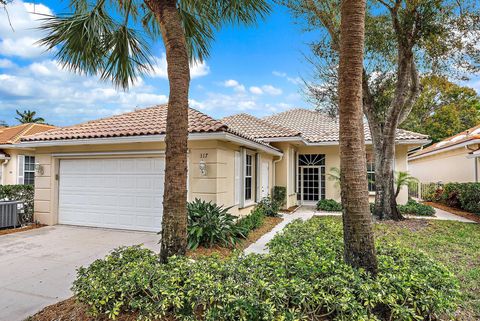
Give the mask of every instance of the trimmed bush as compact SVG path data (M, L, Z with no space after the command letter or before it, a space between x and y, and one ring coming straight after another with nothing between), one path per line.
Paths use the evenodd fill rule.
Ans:
M22 201L24 205L24 212L20 219L22 224L33 222L34 206L34 185L19 185L0 185L0 200L5 201Z
M435 214L435 210L432 206L424 204L419 203L412 199L409 199L406 205L398 205L397 207L401 214L404 214L420 216L432 216Z
M443 191L441 192L440 201L452 207L460 207L461 205L460 198L460 194L462 190L462 184L458 183L448 183L443 186Z
M106 316L113 319L123 311L138 313L138 319L159 319L166 316L179 320L310 320L323 319L326 314L330 320L417 320L438 319L440 315L451 314L456 310L459 299L458 283L448 270L423 254L385 243L378 243L379 274L375 279L361 269L355 269L345 263L343 257L342 224L340 220L332 218L315 218L305 222L295 221L271 241L269 255L240 255L221 260L217 258L202 258L195 261L182 257L172 257L167 264L160 264L154 252L137 247L119 248L104 259L94 261L88 268L80 268L72 289L79 301L87 305L94 316Z
M196 198L194 201L187 204L188 218L188 249L194 249L201 245L206 247L210 247L216 244L224 246L234 246L238 241L242 231L236 224L236 217L228 213L231 207L225 208L214 203L204 201Z
M275 201L274 201L269 197L265 197L258 202L256 207L260 209L263 212L265 216L276 217L280 216L279 213L280 206L278 205L280 204Z
M480 215L480 183L463 183L465 184L460 184L461 186L459 194L459 198L461 206L461 208L467 211Z
M281 208L286 205L286 199L287 195L286 191L286 187L282 186L274 186L273 191L273 201L277 203L280 209Z
M325 199L323 200L319 200L316 205L317 210L330 211L342 211L342 204L332 199Z
M238 220L236 224L239 229L241 232L241 236L243 237L247 237L250 232L258 228L262 225L264 221L265 215L262 209L257 207L250 213L250 214L246 216L239 219Z

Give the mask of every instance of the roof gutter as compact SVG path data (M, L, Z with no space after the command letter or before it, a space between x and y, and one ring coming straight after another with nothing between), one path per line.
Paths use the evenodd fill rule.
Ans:
M110 144L136 143L151 142L163 142L165 139L165 134L160 135L127 136L123 137L97 138L61 140L35 141L25 141L15 144L9 145L10 148L33 148L63 146L93 145ZM216 139L234 142L244 146L260 150L273 155L278 156L283 155L283 153L277 149L242 137L232 134L224 132L212 132L208 133L190 133L188 139L192 141Z
M444 152L463 147L473 144L480 144L480 139L476 139L468 141L462 143L449 146L429 152L416 156L411 157L407 160L414 160Z
M276 137L272 138L258 138L265 142L301 142L307 146L328 146L339 145L338 141L311 142L301 137ZM397 140L396 143L398 145L406 145L417 144L422 145L427 144L431 142L431 140L425 139L408 139L406 140ZM372 144L372 140L366 140L365 143L370 145Z

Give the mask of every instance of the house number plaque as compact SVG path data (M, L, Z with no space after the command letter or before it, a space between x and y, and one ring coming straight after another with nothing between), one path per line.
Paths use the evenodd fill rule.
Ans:
M201 153L200 156L201 159L206 159L208 157L208 153Z

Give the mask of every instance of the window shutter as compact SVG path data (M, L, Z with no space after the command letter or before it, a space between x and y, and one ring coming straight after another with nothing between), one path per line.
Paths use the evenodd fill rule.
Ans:
M235 200L234 199L235 204L233 205L240 205L241 191L242 186L241 181L241 156L240 152L236 151L235 150L234 161L234 190L235 196L234 194Z
M18 167L17 172L17 183L20 184L24 184L24 173L25 165L24 167L25 160L25 156L23 155L18 155L18 159L17 163Z

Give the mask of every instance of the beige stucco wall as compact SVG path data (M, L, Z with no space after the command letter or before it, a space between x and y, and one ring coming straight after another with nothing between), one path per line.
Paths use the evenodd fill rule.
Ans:
M3 149L4 152L11 156L8 161L3 161L0 166L2 166L2 178L0 184L7 185L18 184L18 155L34 156L35 155L33 150L27 149L21 150L23 149Z
M440 182L444 183L453 182L475 182L475 159L467 158L468 151L463 147L412 160L409 160L408 164L410 174L417 178L422 182L426 183L433 182Z
M290 150L295 150L299 154L325 154L325 198L340 201L340 189L337 182L328 178L328 173L334 168L340 168L340 150L338 145L330 146L304 146L296 145L284 142L271 144L283 150L284 156L282 160L275 165L275 185L287 187L287 191L290 191L294 183L290 178L291 176L287 174L290 169L289 162L291 155ZM395 171L408 171L407 159L408 145L398 145L396 148ZM405 186L401 191L397 199L398 204L405 204L408 200L408 190ZM287 207L297 205L298 201L295 193L288 193ZM374 202L374 193L370 194L370 202Z
M235 203L235 190L240 187L235 187L235 172L234 163L235 151L240 151L240 145L214 140L208 141L193 141L188 144L189 151L188 200L198 198L228 207L233 206L230 213L241 216L248 214L253 208L253 204L244 208L239 208ZM67 157L53 157L51 153L71 153L129 151L135 151L136 155L86 156L81 158L104 157L156 157L150 154L142 154L141 151L161 151L166 147L162 141L157 143L141 143L98 145L68 146L46 147L36 149L36 161L42 165L44 170L43 176L37 173L35 187L35 218L42 223L52 225L58 223L58 180L56 176L59 169L60 159ZM260 160L269 162L269 187L273 186L272 163L273 157L265 153L259 152ZM207 171L206 177L201 175L199 165L201 160L205 160ZM256 183L254 176L253 187ZM80 158L79 156L69 158Z

